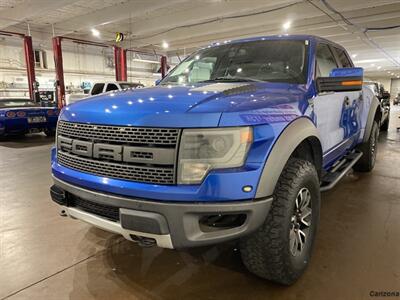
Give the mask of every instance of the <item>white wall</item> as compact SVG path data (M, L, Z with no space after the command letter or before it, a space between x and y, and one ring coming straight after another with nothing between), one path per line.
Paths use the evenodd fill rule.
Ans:
M115 80L115 70L113 64L113 52L112 48L104 48L81 45L66 42L63 46L63 60L65 85L76 88L80 86L83 81L92 82L108 80ZM0 41L0 89L11 84L16 88L27 88L27 79L22 42L16 43L5 39ZM152 73L158 66L154 64L140 62L129 59L127 63L128 67L128 81L136 82L140 82L148 86L153 85L155 80L160 76ZM53 88L55 79L54 62L52 49L40 47L41 49L45 50L47 59L48 69L44 69L36 68L36 76L37 80L40 84L40 88ZM37 45L33 48L39 48Z
M391 93L391 97L393 98L397 96L400 92L400 79L392 79Z

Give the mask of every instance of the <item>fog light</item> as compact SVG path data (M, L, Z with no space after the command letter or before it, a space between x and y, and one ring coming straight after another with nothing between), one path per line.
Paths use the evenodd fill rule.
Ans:
M245 192L251 192L253 189L253 187L251 186L243 186L242 190Z

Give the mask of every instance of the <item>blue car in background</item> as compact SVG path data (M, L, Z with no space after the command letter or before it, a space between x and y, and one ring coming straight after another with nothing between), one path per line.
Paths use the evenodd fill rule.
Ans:
M34 133L43 132L48 136L54 136L56 128L59 112L59 108L49 107L41 107L36 103L26 98L0 98L0 137L15 135L23 135L27 133Z

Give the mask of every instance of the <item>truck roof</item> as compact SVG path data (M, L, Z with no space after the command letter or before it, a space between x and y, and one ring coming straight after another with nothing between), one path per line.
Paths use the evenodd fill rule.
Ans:
M264 40L308 40L316 42L324 42L335 45L336 46L340 48L344 49L342 46L336 43L324 38L318 36L312 35L295 35L283 34L281 35L259 36L233 40L229 41L229 43L239 43L255 41ZM217 46L222 44L217 42L212 44L212 46Z

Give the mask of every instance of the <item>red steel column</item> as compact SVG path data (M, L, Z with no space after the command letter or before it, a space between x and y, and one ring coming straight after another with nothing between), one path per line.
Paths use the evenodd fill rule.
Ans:
M35 94L36 89L35 66L34 56L32 42L32 37L30 36L24 36L23 43L24 41L24 53L27 72L28 82L28 86L30 98L34 101L38 101L40 99L36 99L36 92Z
M121 48L120 51L120 80L123 81L127 81L127 58L126 56L127 52L126 50Z
M52 41L53 43L53 50L55 66L56 78L56 92L58 104L58 107L61 108L65 105L65 94L64 73L63 68L62 47L61 43L62 41L62 37L53 37Z
M114 55L115 71L115 75L116 81L121 81L121 62L120 58L121 48L117 46L114 46Z
M161 66L161 75L163 79L166 75L167 71L167 57L163 55L161 57L161 62L160 60Z

